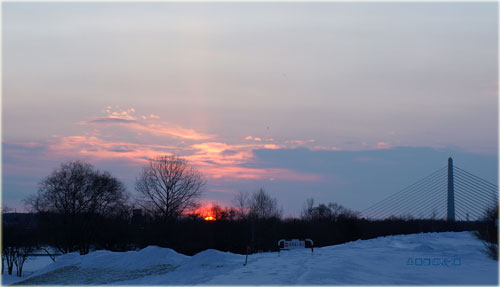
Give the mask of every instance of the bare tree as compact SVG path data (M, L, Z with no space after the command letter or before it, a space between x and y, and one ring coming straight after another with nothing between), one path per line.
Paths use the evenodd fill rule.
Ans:
M2 260L3 262L4 260L7 266L7 271L9 275L12 275L13 270L14 262L16 258L16 252L15 248L4 243L2 245ZM2 274L3 274L4 270L4 264L2 261Z
M308 198L310 199L307 199L301 215L302 219L307 220L311 220L313 219L314 207L314 199L312 198Z
M282 209L278 207L276 198L272 198L270 195L265 192L263 188L260 188L259 190L251 194L248 200L248 204L249 214L251 216L259 219L264 218L280 218L282 215Z
M2 214L9 213L13 211L13 209L6 205L1 207L0 208L1 208L1 212Z
M358 217L356 213L336 203L328 203L327 205L322 203L317 206L314 206L314 199L311 198L306 200L306 203L302 213L302 219L307 220L332 220L334 221L341 218L353 218Z
M9 245L5 243L5 239L2 245L2 275L4 272L4 261L7 266L7 271L9 275L12 275L14 263L16 256L16 252L13 246L9 246Z
M210 213L214 219L218 221L221 220L232 220L236 217L237 211L234 209L230 207L221 207L221 206L217 204L213 204L211 208L210 209Z
M234 204L238 218L241 219L245 218L248 214L248 209L249 193L240 191L233 199L232 202Z
M24 245L22 246L18 246L16 249L16 256L14 262L14 263L16 267L16 273L17 277L22 277L22 273L24 264L28 258L29 254L33 253L35 249L35 245Z
M2 233L2 244L1 261L2 259L1 268L1 274L4 274L5 266L5 264L7 264L8 270L8 274L12 276L13 261L13 257L10 257L9 247L6 243L5 232L5 224L3 224ZM3 214L8 213L12 210L7 206L2 206L1 213Z
M14 234L15 240L11 240L14 238L10 238L2 241L2 259L6 262L9 276L12 275L14 264L16 267L16 277L22 277L22 273L24 264L28 258L29 255L35 251L36 247L31 238L26 238L25 234L20 234L19 231L21 230L14 230L15 236ZM2 264L2 275L4 271L3 261ZM9 233L13 231L12 229L8 231ZM10 234L9 237L13 237Z
M141 194L141 200L143 207L164 220L173 219L179 216L189 209L196 206L196 199L202 194L202 189L205 184L202 174L191 166L186 160L174 155L168 156L160 156L149 161L148 165L144 167L142 172L136 183L136 190Z
M54 254L50 252L48 248L46 247L42 247L44 246L40 247L40 249L44 251L54 263L56 260L56 258Z
M264 234L276 233L276 222L281 218L283 211L278 206L276 198L272 198L269 194L265 192L263 188L258 189L250 194L245 192L239 192L233 200L233 203L236 207L239 219L248 220L249 224L250 242L249 241L250 250L256 251L263 246L263 241L266 236ZM272 230L268 230L270 226Z
M15 265L16 266L17 276L21 278L24 264L28 258L29 255L35 250L37 245L35 237L36 233L34 229L24 224L17 223L15 224L10 223L8 224L3 224L1 238L2 236L2 275L4 271L4 260L6 264L8 273L11 276Z
M50 227L59 223L59 248L62 253L72 252L78 249L82 255L88 253L90 244L99 224L99 218L106 217L117 210L121 210L126 203L128 196L122 183L115 178L108 172L101 172L94 169L92 165L81 161L72 161L62 164L60 168L55 170L39 184L39 189L37 194L28 198L25 203L34 211L44 214L54 215L51 220L58 218L59 222L50 222Z
M498 235L498 217L499 213L498 206L498 201L491 207L487 208L484 212L481 224L475 232L476 237L483 241L485 247L485 251L488 256L493 259L498 261L498 242L499 244Z
M236 212L239 218L242 219L251 217L253 219L277 218L281 218L282 214L282 209L278 207L277 200L276 198L272 198L269 194L265 192L263 188L262 188L251 193L245 192L240 192L233 198L232 202L235 207Z

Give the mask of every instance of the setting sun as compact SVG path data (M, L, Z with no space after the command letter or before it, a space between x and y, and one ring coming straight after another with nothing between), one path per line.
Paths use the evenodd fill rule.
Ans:
M211 204L206 205L202 206L195 211L195 214L206 221L216 221L217 219L217 217L215 213L214 214L213 205Z

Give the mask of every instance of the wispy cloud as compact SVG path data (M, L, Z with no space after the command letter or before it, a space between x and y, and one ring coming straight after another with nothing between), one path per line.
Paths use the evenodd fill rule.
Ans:
M255 180L266 179L270 181L273 181L277 179L291 181L317 181L323 179L322 175L300 172L287 169L269 168L251 168L239 166L220 166L212 165L203 168L203 172L210 177L216 179L222 179L232 181L240 179L251 179Z
M263 141L268 142L272 142L275 140L272 138L265 138L249 136L247 136L246 135L245 140L250 141L261 142Z
M108 106L105 111L106 116L94 118L90 120L78 122L78 124L85 125L118 125L126 128L132 131L139 132L145 132L157 136L165 136L179 138L189 140L206 140L214 137L215 136L195 131L194 129L188 129L162 121L157 121L160 117L151 113L148 117L143 115L139 118L135 116L136 110L132 108L125 110L114 111Z
M288 144L301 145L305 145L310 143L314 143L315 141L315 139L304 140L296 139L294 140L288 140L284 142Z
M103 139L95 136L55 136L47 142L47 148L50 153L58 155L62 157L66 156L71 157L79 156L87 160L101 161L112 160L118 160L136 162L143 162L158 155L175 153L177 147L173 146L152 144L140 144L131 142L109 141Z
M208 142L190 145L164 145L136 143L123 141L109 141L96 136L55 136L45 144L48 155L58 158L80 158L92 161L127 161L133 164L139 165L156 156L168 154L177 154L183 156L199 169L209 178L217 180L260 179L276 180L281 179L295 181L316 181L321 179L320 175L306 173L280 168L268 168L250 167L244 166L256 159L252 150L261 148L268 149L278 149L279 147L266 144L260 145L233 145L217 142Z
M376 148L379 149L390 149L392 148L392 144L389 142L379 142L376 144Z
M136 120L119 118L107 117L103 117L105 118L98 118L84 122L81 123L85 123L94 124L104 123L108 123L112 124L116 123L120 124L123 123L127 124L128 123L136 123Z
M272 169L254 168L243 166L253 161L255 157L253 153L254 149L279 149L280 147L276 145L264 144L254 144L230 145L225 143L215 142L206 142L191 146L196 153L186 156L190 161L199 166L207 176L216 179L232 180L239 179L267 179L271 180L284 179L295 181L310 181L319 180L320 176L312 174L303 173L285 169Z
M107 106L105 111L107 115L108 118L116 118L128 120L136 120L135 112L136 112L134 108L131 108L124 110L113 111L111 106Z

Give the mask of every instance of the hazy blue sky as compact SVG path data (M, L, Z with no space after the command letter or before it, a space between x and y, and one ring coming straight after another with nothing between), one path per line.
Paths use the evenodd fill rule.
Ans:
M321 202L333 201L360 210L445 165L449 155L456 156L456 164L491 181L497 182L498 140L498 20L497 3L255 3L84 3L3 3L3 95L2 102L3 158L2 193L4 204L21 208L20 200L36 191L36 184L63 161L70 159L86 160L122 179L133 193L133 183L146 158L165 153L184 155L205 173L209 182L204 200L229 204L235 192L253 190L263 186L280 201L288 214L299 213L306 198L314 197Z

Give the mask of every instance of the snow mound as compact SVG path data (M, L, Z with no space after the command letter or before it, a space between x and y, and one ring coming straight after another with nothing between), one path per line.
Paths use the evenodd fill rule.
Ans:
M78 284L105 284L111 282L127 280L133 280L148 276L167 273L172 271L190 257L180 254L169 248L162 248L155 246L149 246L139 251L115 252L101 250L92 252L88 254L80 256L77 252L66 254L58 258L56 262L31 275L27 280L20 282L21 285L27 285L34 284L38 285L47 284L53 285Z
M188 256L180 254L169 248L162 248L155 246L150 246L138 251L120 252L98 251L82 256L83 260L78 266L82 268L107 268L127 270L142 269L154 265L165 264L178 265L188 258Z
M216 265L225 262L242 261L244 257L241 255L235 254L228 252L224 252L212 249L209 249L198 253L191 257L189 264L197 264L204 265L202 264L211 265Z
M431 246L433 245L427 244L420 244L411 250L415 251L419 251L424 252L434 251L436 249Z
M56 262L37 272L33 275L36 275L57 269L65 266L74 265L80 268L101 268L127 270L133 270L147 268L153 265L169 264L175 266L180 264L190 257L179 253L178 253L171 249L167 248L162 248L155 246L149 246L139 251L117 252L105 251L103 250L95 251L85 255L80 255L76 252L66 254L58 258Z

